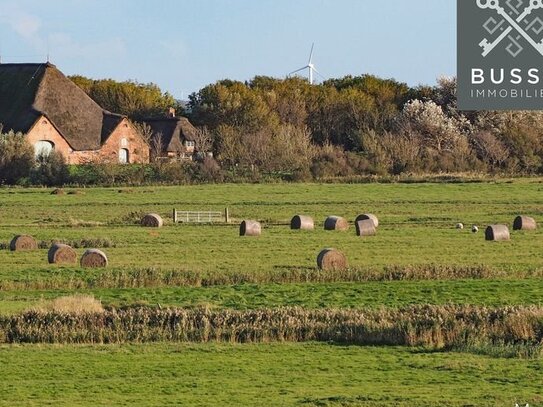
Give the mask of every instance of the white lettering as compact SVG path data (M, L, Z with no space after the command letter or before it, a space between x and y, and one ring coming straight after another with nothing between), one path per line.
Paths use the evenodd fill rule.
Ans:
M484 71L481 69L472 69L472 81L471 81L473 85L479 85L484 83L485 82L484 75Z
M505 74L505 70L504 69L500 69L499 72L500 72L500 76L499 80L496 80L495 75L496 71L493 67L491 70L491 79L492 83L498 85L498 84L502 84L504 81Z
M531 79L528 80L528 83L531 84L535 85L539 84L540 80L539 75L538 77L539 71L539 70L535 68L533 68L528 71L528 74Z
M522 83L522 76L519 74L523 71L522 70L517 68L518 69L512 69L511 72L512 79L511 80L511 84L518 85Z

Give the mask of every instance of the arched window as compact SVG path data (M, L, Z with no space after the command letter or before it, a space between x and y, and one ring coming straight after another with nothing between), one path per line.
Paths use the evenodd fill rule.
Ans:
M119 151L119 162L123 164L129 163L129 153L128 149L125 148L121 148Z
M37 142L36 142L34 146L35 152L35 156L37 157L41 155L48 155L54 150L55 146L53 142L45 140L41 140Z
M124 139L121 139L121 147L128 147L128 140L126 138L122 138Z

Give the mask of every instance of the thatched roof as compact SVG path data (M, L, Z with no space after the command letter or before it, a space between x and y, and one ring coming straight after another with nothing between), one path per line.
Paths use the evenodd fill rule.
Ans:
M195 141L196 128L191 124L187 118L181 117L165 117L167 118L151 119L145 119L144 122L150 126L153 132L153 137L162 137L162 143L165 152L180 152L184 151L183 141Z
M0 64L0 121L4 126L4 130L12 130L27 133L38 118L42 115L46 116L54 125L74 150L98 150L123 117L104 110L76 85L62 74L55 66L49 63L43 64Z
M110 113L104 110L103 122L101 136L101 141L103 145L111 134L125 117L125 116L117 114Z

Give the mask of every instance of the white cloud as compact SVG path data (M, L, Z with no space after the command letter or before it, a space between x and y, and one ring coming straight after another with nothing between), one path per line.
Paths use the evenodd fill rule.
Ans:
M10 23L12 27L20 36L24 38L33 40L38 35L41 25L41 21L38 17L28 14L20 13L15 15Z
M170 57L177 58L183 58L187 56L188 52L186 45L179 39L169 40L168 41L164 40L159 41L159 45L160 45L162 49L168 53Z
M76 41L68 34L64 33L54 33L49 38L51 52L53 56L57 55L66 58L78 58L90 60L117 58L126 56L127 52L127 48L123 39L117 37L108 39L104 41L93 42L84 44Z
M42 52L45 48L45 42L40 32L42 25L41 19L37 16L27 12L14 2L9 2L4 4L0 16L0 21L10 27L12 31L19 35L24 40L33 47L35 51Z
M127 49L124 39L116 37L84 43L76 40L70 34L63 32L48 32L44 29L42 20L38 16L28 12L18 3L12 1L3 4L0 13L0 23L7 27L16 35L20 37L33 51L30 52L45 56L46 52L50 54L53 63L73 60L86 61L92 61L125 58L127 54Z
M40 17L25 10L19 3L12 1L3 3L0 12L0 23L25 42L31 50L30 52L43 57L49 52L52 63L69 63L73 61L86 62L100 61L104 63L110 60L117 60L126 58L127 48L125 41L121 38L115 37L95 41L81 42L73 38L70 34L63 32L47 32ZM19 50L7 50L8 55L12 52L15 56Z

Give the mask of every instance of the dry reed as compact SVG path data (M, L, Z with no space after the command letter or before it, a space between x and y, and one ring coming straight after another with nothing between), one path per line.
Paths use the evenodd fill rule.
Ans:
M96 275L92 274L85 277L78 275L62 276L22 280L0 280L0 290L45 290L60 289L71 290L105 288L150 288L173 287L193 287L247 284L288 284L385 281L457 280L462 279L520 279L543 278L543 268L509 273L505 270L495 269L485 265L453 265L424 264L418 265L387 266L383 268L350 268L342 270L330 270L324 273L316 267L303 267L281 268L256 273L251 271L235 271L205 272L193 270L173 270L154 268L132 269L115 269L104 271Z
M100 301L89 295L74 295L70 296L61 297L48 301L43 301L34 307L31 311L42 313L49 313L73 315L98 314L105 312L105 311Z
M481 306L437 306L424 305L393 309L366 309L350 310L286 308L243 311L199 309L165 309L145 308L111 309L101 313L85 313L76 315L72 313L34 310L18 315L0 317L0 343L135 343L165 341L184 342L208 342L212 341L234 343L263 342L297 342L316 341L362 345L422 346L438 349L465 349L470 346L520 345L540 348L543 340L543 307L527 306L492 308Z

